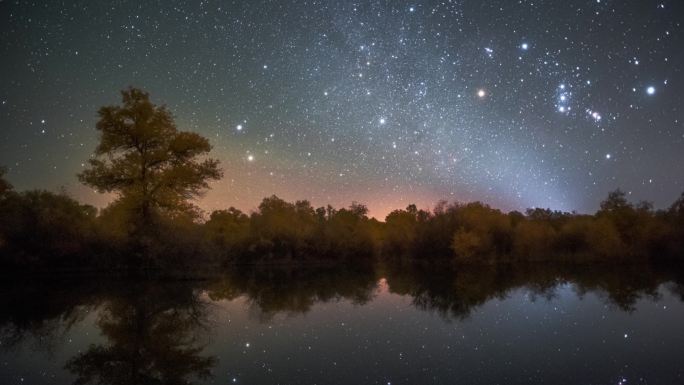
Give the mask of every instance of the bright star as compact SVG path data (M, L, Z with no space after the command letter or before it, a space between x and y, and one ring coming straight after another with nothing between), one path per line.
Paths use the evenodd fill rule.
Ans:
M522 43L521 47L523 50L527 50L529 47L527 43Z
M243 128L242 124L238 124L236 127L236 129L237 131L241 131Z
M477 92L477 96L480 98L484 98L486 95L486 91L483 89L479 89Z
M649 86L646 90L647 94L650 95L654 95L656 91L655 87L651 86Z

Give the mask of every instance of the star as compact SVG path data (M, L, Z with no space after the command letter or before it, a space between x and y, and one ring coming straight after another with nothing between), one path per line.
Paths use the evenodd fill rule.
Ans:
M274 193L296 199L309 197L314 205L344 205L351 199L366 203L380 221L392 204L377 204L379 191L389 191L387 202L419 201L427 209L440 199L483 200L498 208L524 210L530 206L593 213L608 190L628 186L655 186L657 181L672 180L656 189L635 191L635 199L653 199L655 207L666 208L682 189L675 165L684 162L681 95L667 88L683 83L684 66L678 57L684 34L678 33L679 12L658 7L663 0L647 5L591 0L591 5L578 1L564 8L542 2L512 1L496 7L475 2L453 1L360 4L282 1L224 3L217 5L164 2L155 9L121 1L114 15L106 8L65 16L61 2L9 2L10 13L1 46L10 57L0 63L17 76L0 87L0 165L17 165L15 185L28 188L47 188L25 160L31 159L59 166L51 180L77 187L76 174L91 154L98 134L93 118L101 106L115 102L120 86L133 82L147 88L154 103L167 105L179 128L210 138L211 156L218 159L226 177L250 172L229 194L235 201L217 199L227 191L229 182L217 184L196 203L211 211L235 204L242 209L256 208L261 197ZM81 34L80 27L102 19L104 29ZM105 207L108 201L94 202L74 189L78 199ZM341 170L349 184L337 189L337 177ZM583 172L596 159L607 167ZM284 176L284 183L267 188L275 176ZM60 24L59 34L37 28ZM28 90L47 97L27 98ZM32 25L37 34L20 34ZM627 166L628 155L641 160ZM563 27L572 18L575 28ZM51 95L89 95L80 98ZM629 173L616 167L633 167Z

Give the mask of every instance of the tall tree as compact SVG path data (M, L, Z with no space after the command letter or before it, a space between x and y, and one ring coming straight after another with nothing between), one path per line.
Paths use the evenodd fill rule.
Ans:
M98 111L99 118L96 127L100 134L100 142L86 170L79 174L80 181L101 191L118 193L119 202L133 209L139 226L147 227L157 213L175 214L195 211L190 199L197 197L208 187L208 181L221 179L222 173L218 166L218 160L205 157L212 148L207 139L196 133L180 131L176 128L172 115L165 106L157 106L151 102L148 93L134 87L122 91L122 106L104 106Z

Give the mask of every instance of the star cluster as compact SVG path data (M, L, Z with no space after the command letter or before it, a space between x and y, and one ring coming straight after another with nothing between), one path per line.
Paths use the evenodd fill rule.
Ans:
M0 84L0 163L10 167L9 179L19 188L64 187L82 200L102 205L109 199L79 186L75 177L96 145L95 123L97 107L118 102L118 91L130 85L147 89L155 102L166 104L174 112L179 128L193 130L209 137L227 174L200 203L206 210L234 205L249 211L264 196L274 193L286 199L310 199L315 204L345 205L354 200L367 203L376 217L413 201L426 208L439 199L482 200L505 210L543 207L592 212L607 192L620 186L638 199L650 199L660 208L674 200L684 187L679 165L684 161L681 28L684 5L677 1L607 0L551 2L535 1L299 1L27 2L19 0L0 2L2 69Z

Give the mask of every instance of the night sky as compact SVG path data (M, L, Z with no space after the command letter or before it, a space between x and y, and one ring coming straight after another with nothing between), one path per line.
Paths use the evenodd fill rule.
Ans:
M684 189L683 2L638 0L532 1L256 1L0 1L0 164L9 167L8 179L20 190L30 188L65 189L79 200L101 206L112 199L80 185L76 178L97 144L96 113L99 106L120 103L120 90L132 85L149 91L154 102L170 107L180 129L196 131L209 138L226 174L198 204L206 210L235 206L249 212L264 197L275 193L286 200L309 199L315 205L347 206L352 200L368 204L372 215L383 217L390 210L414 202L427 209L440 199L465 201L481 200L504 210L538 207L593 212L608 192L620 186L634 200L652 200L656 207L667 207Z

